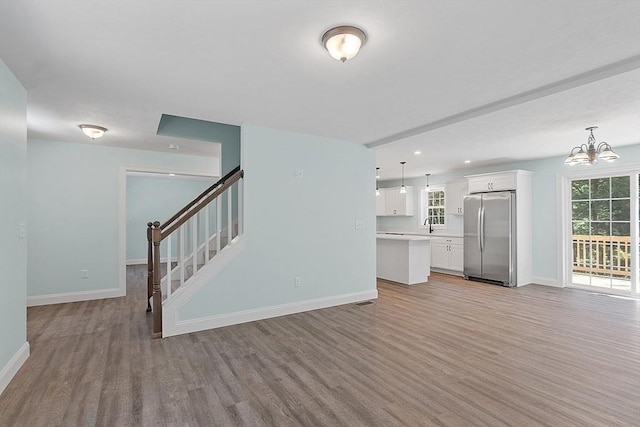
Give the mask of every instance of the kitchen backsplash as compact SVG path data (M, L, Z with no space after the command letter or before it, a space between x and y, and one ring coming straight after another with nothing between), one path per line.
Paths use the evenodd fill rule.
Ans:
M414 234L429 234L428 228L423 228L419 227L419 216L414 215L409 217L405 216L383 216L377 217L377 231L400 232L404 232ZM454 236L463 236L463 215L447 215L446 220L447 224L445 229L435 229L431 235Z

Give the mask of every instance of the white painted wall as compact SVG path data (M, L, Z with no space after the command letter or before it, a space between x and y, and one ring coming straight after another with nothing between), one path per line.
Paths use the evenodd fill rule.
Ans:
M99 145L30 140L28 144L28 213L31 241L28 250L28 303L31 305L124 295L124 263L126 248L125 225L126 221L125 170L138 170L219 175L219 159L213 158L108 147ZM81 279L82 269L87 269L89 278Z
M26 112L27 93L15 76L0 59L0 394L4 390L19 368L29 355L29 346L26 340L27 239L19 236L19 224L24 224L26 234L27 216L27 200L26 196L27 182L27 135Z
M301 307L307 302L357 293L376 295L375 260L375 195L372 190L375 180L375 153L362 145L250 126L243 126L244 211L245 249L228 267L179 311L178 318L182 320L206 319L216 316L278 306ZM365 222L365 230L356 230L354 224L357 219ZM294 287L294 277L301 277L302 287ZM295 178L295 170L301 171L303 178Z
M564 166L564 157L555 157L523 162L517 162L482 168L471 168L430 177L430 184L441 183L461 178L466 175L489 172L519 169L533 171L533 275L535 283L554 284L560 283L558 275L558 264L563 261L558 253L558 241L561 230L558 230L557 218L560 214L557 198L557 188L560 175L570 172L575 172L581 167L586 171L597 169L603 171L627 167L640 167L640 144L618 147L613 144L615 151L622 157L615 162L611 163L602 162L595 166ZM377 226L379 230L392 230L424 233L425 229L418 229L418 217L377 217ZM434 232L434 234L462 234L462 225L460 217L453 217L451 229ZM407 185L423 186L426 178L406 179ZM380 187L390 187L398 185L397 181L380 182Z
M160 176L153 174L127 176L127 263L135 263L142 259L146 264L148 247L146 234L147 223L157 220L161 222L165 221L178 211L186 204L219 179L211 177L207 179L195 178ZM162 255L166 254L166 247L163 247ZM192 233L187 233L186 237L190 238Z

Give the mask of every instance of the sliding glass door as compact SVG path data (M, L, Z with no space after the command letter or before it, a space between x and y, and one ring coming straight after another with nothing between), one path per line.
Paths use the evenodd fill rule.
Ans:
M636 173L612 176L595 176L570 179L571 216L570 285L580 287L587 287L618 294L638 295L638 239L639 175Z

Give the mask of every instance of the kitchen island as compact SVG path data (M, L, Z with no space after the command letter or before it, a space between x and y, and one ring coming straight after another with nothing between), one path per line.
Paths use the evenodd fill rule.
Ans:
M420 283L426 283L430 274L431 250L431 243L432 237L406 234L386 233L376 233L377 251L377 277L386 280L408 285L412 285Z

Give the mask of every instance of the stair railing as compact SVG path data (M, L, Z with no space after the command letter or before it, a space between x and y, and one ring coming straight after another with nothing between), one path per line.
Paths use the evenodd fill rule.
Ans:
M227 245L243 232L241 211L242 201L242 188L240 180L244 177L244 171L238 166L200 194L164 223L157 221L147 223L148 257L148 270L147 289L148 297L147 312L153 311L153 321L152 338L162 337L162 318L163 284L167 299L174 290L174 281L177 289L182 286ZM162 275L161 244L166 241L166 274ZM233 212L234 183L236 188L237 203L237 222L234 223ZM226 230L223 230L223 216L222 203L222 195L226 195ZM171 235L176 232L176 261L172 256ZM215 221L212 235L210 208L215 202ZM198 218L202 225L198 227ZM177 276L178 280L173 279Z

